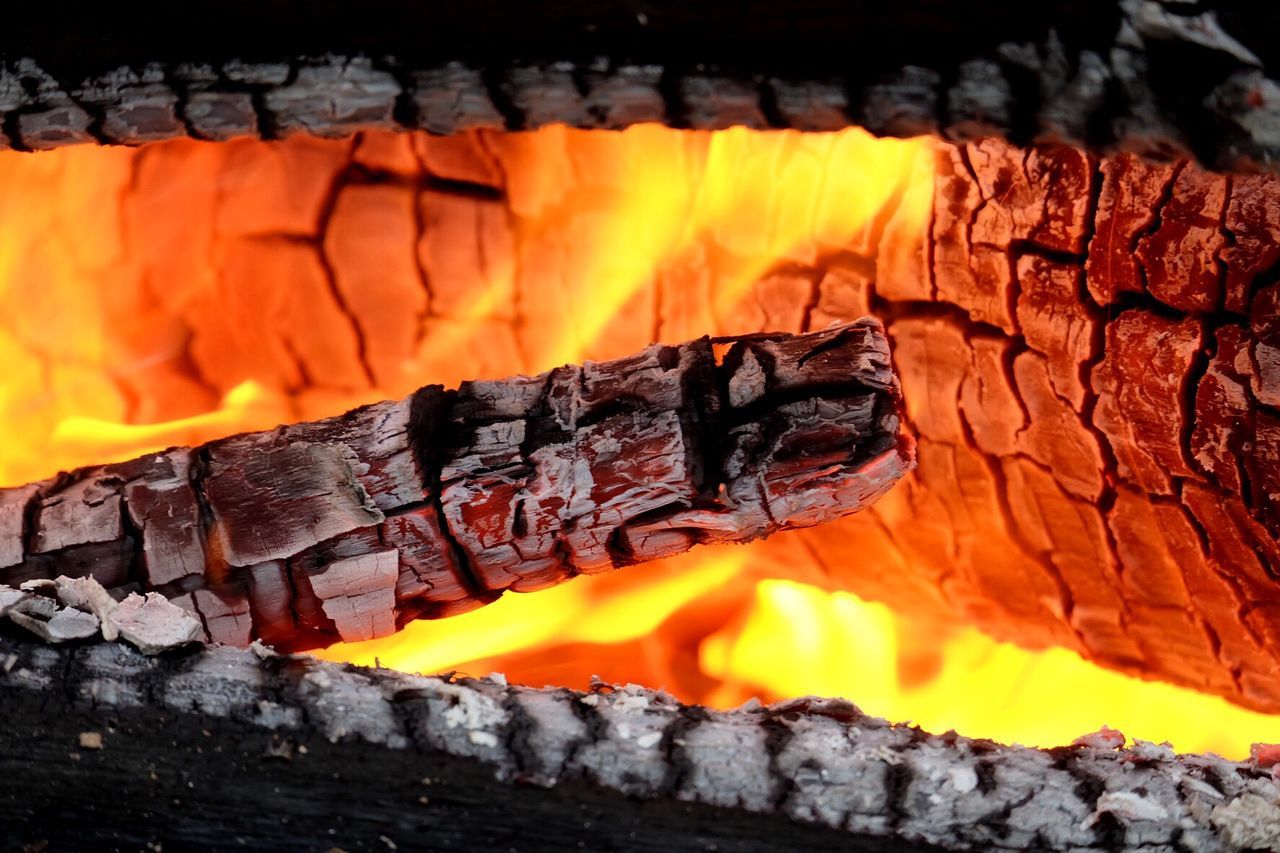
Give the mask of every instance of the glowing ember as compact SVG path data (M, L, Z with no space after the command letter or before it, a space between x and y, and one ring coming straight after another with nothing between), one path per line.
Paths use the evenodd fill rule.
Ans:
M0 154L0 360L8 366L0 385L0 485L20 484L63 469L340 411L369 400L398 397L423 384L508 375L636 351L649 342L772 328L794 329L858 315L863 307L821 292L804 271L820 259L855 283L874 271L885 287L908 291L920 272L934 180L931 142L872 139L856 129L834 134L687 132L640 126L621 133L582 133L551 127L536 133L437 140L374 134L352 143L299 139L277 144L169 142L138 150L73 148L45 155ZM866 711L940 730L1041 745L1062 744L1107 724L1135 737L1243 757L1252 741L1280 741L1280 719L1238 709L1217 698L1125 677L1085 663L1069 651L1022 651L937 619L936 591L921 590L920 614L901 614L830 589L843 579L822 569L812 539L781 537L749 548L715 549L524 595L439 623L415 623L394 638L328 649L326 657L419 670L506 671L512 679L582 686L590 675L666 687L685 699L719 706L812 693L847 696ZM906 573L867 547L843 573L865 571L914 591ZM904 334L901 351L942 346L938 336ZM911 400L914 419L928 418L922 395Z

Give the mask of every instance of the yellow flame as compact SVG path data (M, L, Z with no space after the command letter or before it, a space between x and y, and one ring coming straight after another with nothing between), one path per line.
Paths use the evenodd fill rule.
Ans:
M317 653L320 658L371 665L377 662L386 667L416 672L437 672L516 650L547 648L574 642L617 643L647 635L685 604L719 587L741 572L748 554L728 546L711 550L687 570L674 574L639 569L660 576L645 583L621 573L584 582L567 583L536 593L505 596L489 606L441 621L422 621L411 624L392 638L358 643L339 644Z
M867 713L897 722L910 721L933 733L953 730L965 735L1033 746L1057 746L1107 725L1134 739L1170 743L1179 751L1210 751L1236 758L1247 756L1252 742L1280 742L1280 717L1245 710L1217 697L1163 683L1140 680L1090 664L1071 651L1058 648L1035 652L998 642L970 628L939 640L937 675L922 683L904 684L899 669L898 636L918 632L931 636L929 626L902 618L880 604L865 602L846 592L829 592L786 580L764 580L756 588L755 599L743 622L707 637L700 648L703 671L724 681L715 703L729 706L753 694L771 700L807 694L847 697Z
M698 214L693 218L716 235L716 243L729 251L732 259L716 301L720 313L728 313L743 296L746 289L779 260L812 263L825 251L857 244L860 234L873 231L876 219L893 209L891 203L908 185L931 186L930 169L912 170L918 152L929 147L925 140L876 139L865 133L808 134L791 131L779 133L776 145L759 146L759 134L740 127L714 134L709 150Z
M51 444L57 453L94 460L103 463L127 460L165 447L201 444L236 432L268 428L291 419L292 409L287 398L253 381L246 381L226 392L217 409L194 416L153 424L129 424L78 415L69 416L58 423L51 436Z

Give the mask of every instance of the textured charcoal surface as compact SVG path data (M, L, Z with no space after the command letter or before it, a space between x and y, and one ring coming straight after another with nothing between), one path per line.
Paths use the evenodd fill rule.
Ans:
M584 127L619 127L646 120L697 128L744 126L828 130L855 124L887 136L937 132L956 139L999 134L1020 145L1036 140L1077 143L1099 152L1123 149L1165 158L1192 154L1223 170L1269 170L1280 152L1280 86L1273 77L1280 11L1269 7L1210 0L971 4L920 0L895 4L809 0L799 5L653 2L638 10L620 3L561 2L535 16L509 0L491 0L484 9L421 9L403 2L381 2L354 18L332 3L309 5L300 17L291 5L197 2L191 13L203 26L152 40L128 11L89 8L72 31L42 11L0 34L0 124L7 145L32 150L85 141L131 144L184 135L205 139L309 133L338 137L363 128L422 128L440 134L478 127L524 129L558 121Z
M161 843L166 847L312 849L319 845L350 849L561 849L576 842L591 849L850 850L1236 850L1280 845L1280 789L1267 770L1210 756L1176 756L1167 748L1146 743L1118 750L1104 736L1085 739L1091 744L1043 751L922 732L864 716L846 701L809 698L724 712L689 706L644 688L599 686L590 693L508 686L503 680L444 679L337 665L256 650L196 646L161 657L144 657L127 646L101 642L61 648L0 636L0 705L7 723L0 738L0 834L8 847L47 842L57 849Z
M734 340L719 363L709 338L674 346L654 345L631 357L559 368L538 376L467 382L455 391L431 385L402 400L374 404L334 417L157 453L119 464L80 469L40 483L0 491L0 579L10 584L62 575L92 577L119 597L138 589L159 591L199 618L209 639L241 646L259 638L291 650L387 636L412 618L445 616L490 603L506 590L533 591L576 577L680 553L699 543L750 541L781 530L812 526L864 508L886 493L913 465L912 441L899 433L898 390L882 325L868 318L805 335L760 335Z

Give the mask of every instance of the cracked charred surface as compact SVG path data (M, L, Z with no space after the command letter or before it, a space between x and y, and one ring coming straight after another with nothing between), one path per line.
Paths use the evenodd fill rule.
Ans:
M937 145L931 216L915 226L891 209L844 250L803 251L755 281L740 301L725 309L721 255L757 250L749 238L729 236L700 251L703 270L662 269L632 296L628 309L652 314L653 330L611 325L619 339L668 339L706 328L738 334L764 328L811 329L871 312L885 318L920 459L918 471L868 513L766 545L791 567L819 563L818 581L887 602L904 612L974 623L1002 638L1025 644L1064 644L1099 662L1216 692L1259 709L1280 710L1280 552L1276 542L1280 469L1280 359L1275 318L1280 292L1280 180L1267 176L1223 177L1184 162L1158 166L1129 155L1099 159L1070 147L1015 148L988 139L961 146ZM447 144L496 160L502 194L485 203L511 210L513 226L493 217L476 231L471 257L503 244L528 209L566 199L573 203L611 184L597 174L570 178L554 195L519 178L520 144L510 138L480 136ZM517 320L501 327L511 350L538 353L574 292L560 275L570 259L515 251ZM790 175L786 161L773 174L783 184ZM457 292L437 274L437 293Z
M887 318L911 423L919 437L919 471L893 499L879 508L903 564L942 585L950 606L1009 640L1066 644L1099 661L1211 690L1270 712L1280 709L1280 599L1276 477L1280 464L1274 439L1272 348L1280 183L1269 177L1228 178L1187 163L1152 166L1126 154L1100 161L1071 148L1015 149L985 141L940 149L932 227L920 243L931 251L931 296L906 300L869 283L866 302ZM825 534L832 573L839 575L839 548ZM901 601L884 581L872 593Z
M31 578L90 575L118 595L140 588L160 591L201 618L208 639L242 646L257 638L290 650L386 636L411 618L446 616L490 602L506 590L533 591L574 577L680 553L701 542L745 542L782 530L815 525L863 508L880 498L914 463L912 440L898 434L900 395L882 325L865 319L804 335L776 334L717 341L727 349L719 360L709 338L674 346L654 345L633 356L506 379L464 382L456 392L429 385L404 400L374 404L328 420L295 424L64 474L49 481L0 492L0 579L13 585Z
M576 840L593 849L693 849L990 850L1271 850L1280 840L1280 791L1268 768L1211 756L1174 755L1168 747L1144 743L1120 750L1115 731L1086 736L1070 747L1038 750L890 725L841 700L806 698L721 712L679 703L659 691L597 684L590 692L509 686L497 675L484 680L426 677L226 647L193 647L152 658L113 642L57 647L0 635L0 707L7 722L0 741L0 837L12 846L43 841L82 847L88 838L135 847L157 840L180 847L312 849L321 844L359 850L393 844L406 849L560 849Z

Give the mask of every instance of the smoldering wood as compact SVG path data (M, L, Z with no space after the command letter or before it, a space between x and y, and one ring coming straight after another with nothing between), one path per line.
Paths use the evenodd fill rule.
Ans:
M334 418L157 453L124 463L80 469L36 485L0 491L0 583L89 575L120 598L135 590L157 590L199 618L207 639L243 646L258 638L289 650L387 636L411 618L448 615L488 603L507 590L530 592L568 579L682 552L701 542L746 542L781 530L814 525L869 506L913 466L912 441L899 433L899 394L882 325L866 318L805 335L764 335L735 339L719 364L709 338L675 346L655 345L632 357L553 370L540 376L469 382L452 392L432 385L403 400L374 404Z
M425 677L231 648L194 646L154 658L105 641L70 647L0 636L0 705L8 723L0 734L0 824L6 843L112 843L313 849L318 843L348 849L392 843L403 849L558 849L578 839L590 847L759 850L803 846L807 849L900 850L1260 849L1280 845L1280 789L1268 768L1206 755L1178 755L1148 742L1117 749L1123 738L1106 730L1065 748L1038 750L924 732L865 716L849 702L809 697L724 711L682 705L658 691L598 684L589 692L509 686L503 679Z
M1219 169L1271 171L1279 153L1280 99L1272 49L1280 24L1276 11L1201 0L1172 7L1147 0L1119 0L1113 3L973 4L919 0L890 6L809 0L784 13L768 2L730 9L720 4L652 3L640 14L622 4L562 2L550 30L504 0L488 0L484 12L434 9L426 22L403 2L381 2L358 22L328 7L312 10L305 26L252 3L218 4L202 16L206 25L156 42L142 40L130 14L85 11L87 39L40 11L16 43L0 42L8 61L0 70L1 137L16 148L39 149L80 142L137 144L178 136L220 140L248 134L270 138L297 132L341 137L362 129L419 128L442 134L478 127L529 129L552 123L613 128L654 121L702 129L736 126L831 130L858 124L877 134L904 135L937 132L958 140L997 135L1015 142L1070 142L1099 151L1128 150L1165 158L1191 153Z
M1005 638L1074 646L1094 660L1133 672L1156 673L1269 711L1278 707L1276 625L1277 520L1275 499L1261 481L1274 482L1278 456L1266 437L1272 420L1261 365L1269 363L1274 329L1267 318L1278 240L1268 211L1278 195L1274 175L1229 182L1188 162L1158 166L1129 154L1095 160L1076 148L1042 147L1022 151L987 139L939 150L932 223L922 244L933 252L925 286L909 291L911 267L882 276L871 288L886 319L920 447L920 464L895 529L913 532L894 543L912 572L928 577L961 569L967 591L950 581L955 606ZM901 601L884 582L873 593Z

